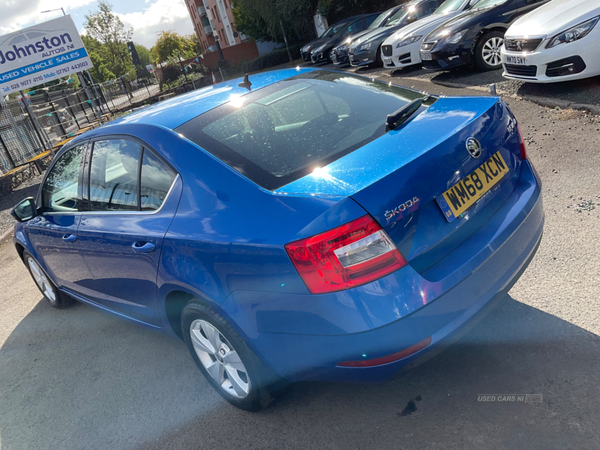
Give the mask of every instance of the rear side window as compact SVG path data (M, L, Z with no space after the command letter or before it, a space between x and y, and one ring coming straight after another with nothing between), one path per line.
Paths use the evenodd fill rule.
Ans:
M90 174L90 201L91 209L95 211L138 211L138 175L141 145L133 141L122 139L108 139L110 140L95 141L92 154Z
M344 156L378 138L386 132L386 117L414 99L423 98L426 94L353 75L322 71L313 71L280 82L245 95L195 118L177 128L178 132L262 187L273 190L296 180ZM433 103L433 98L425 104Z
M46 179L42 191L42 202L44 210L58 212L78 211L81 201L79 186L80 170L83 154L87 144L83 144L67 150L59 158L53 166Z
M141 207L142 211L151 211L159 209L167 195L175 178L175 172L171 169L163 162L149 151L144 149L141 173Z

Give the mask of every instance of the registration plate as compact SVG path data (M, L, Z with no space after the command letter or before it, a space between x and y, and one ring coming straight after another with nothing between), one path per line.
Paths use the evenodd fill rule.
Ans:
M432 60L432 56L431 53L421 53L421 58L422 60L426 60L428 61Z
M505 56L505 62L508 64L523 65L527 65L527 60L525 57L515 56Z
M471 207L497 184L504 176L509 171L508 166L502 157L499 151L494 154L474 171L461 180L436 199L446 219L451 222L462 214Z

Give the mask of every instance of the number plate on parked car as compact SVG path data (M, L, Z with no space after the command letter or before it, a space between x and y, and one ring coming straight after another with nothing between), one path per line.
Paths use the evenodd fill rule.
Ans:
M432 60L432 55L429 53L421 53L421 59L424 60Z
M527 65L527 60L525 57L515 56L505 56L505 61L507 64L526 65Z
M477 202L481 198L508 173L508 166L502 157L500 152L496 152L493 156L486 161L470 174L461 180L436 199L446 219L451 222L458 217Z

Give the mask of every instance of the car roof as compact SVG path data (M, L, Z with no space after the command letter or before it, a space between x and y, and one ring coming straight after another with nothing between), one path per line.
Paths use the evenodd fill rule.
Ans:
M97 130L108 130L108 128L126 124L153 125L172 130L192 119L231 100L232 97L239 97L250 91L237 85L244 79L242 77L205 87L141 109L135 112L110 122ZM312 71L318 69L297 67L253 74L249 76L253 91L265 87L296 75Z

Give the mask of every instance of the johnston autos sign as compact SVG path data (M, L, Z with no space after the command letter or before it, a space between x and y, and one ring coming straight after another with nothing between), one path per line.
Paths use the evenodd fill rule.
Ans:
M70 16L65 16L15 32L0 37L0 94L4 96L13 92L30 89L35 86L88 69L93 67L74 23Z

